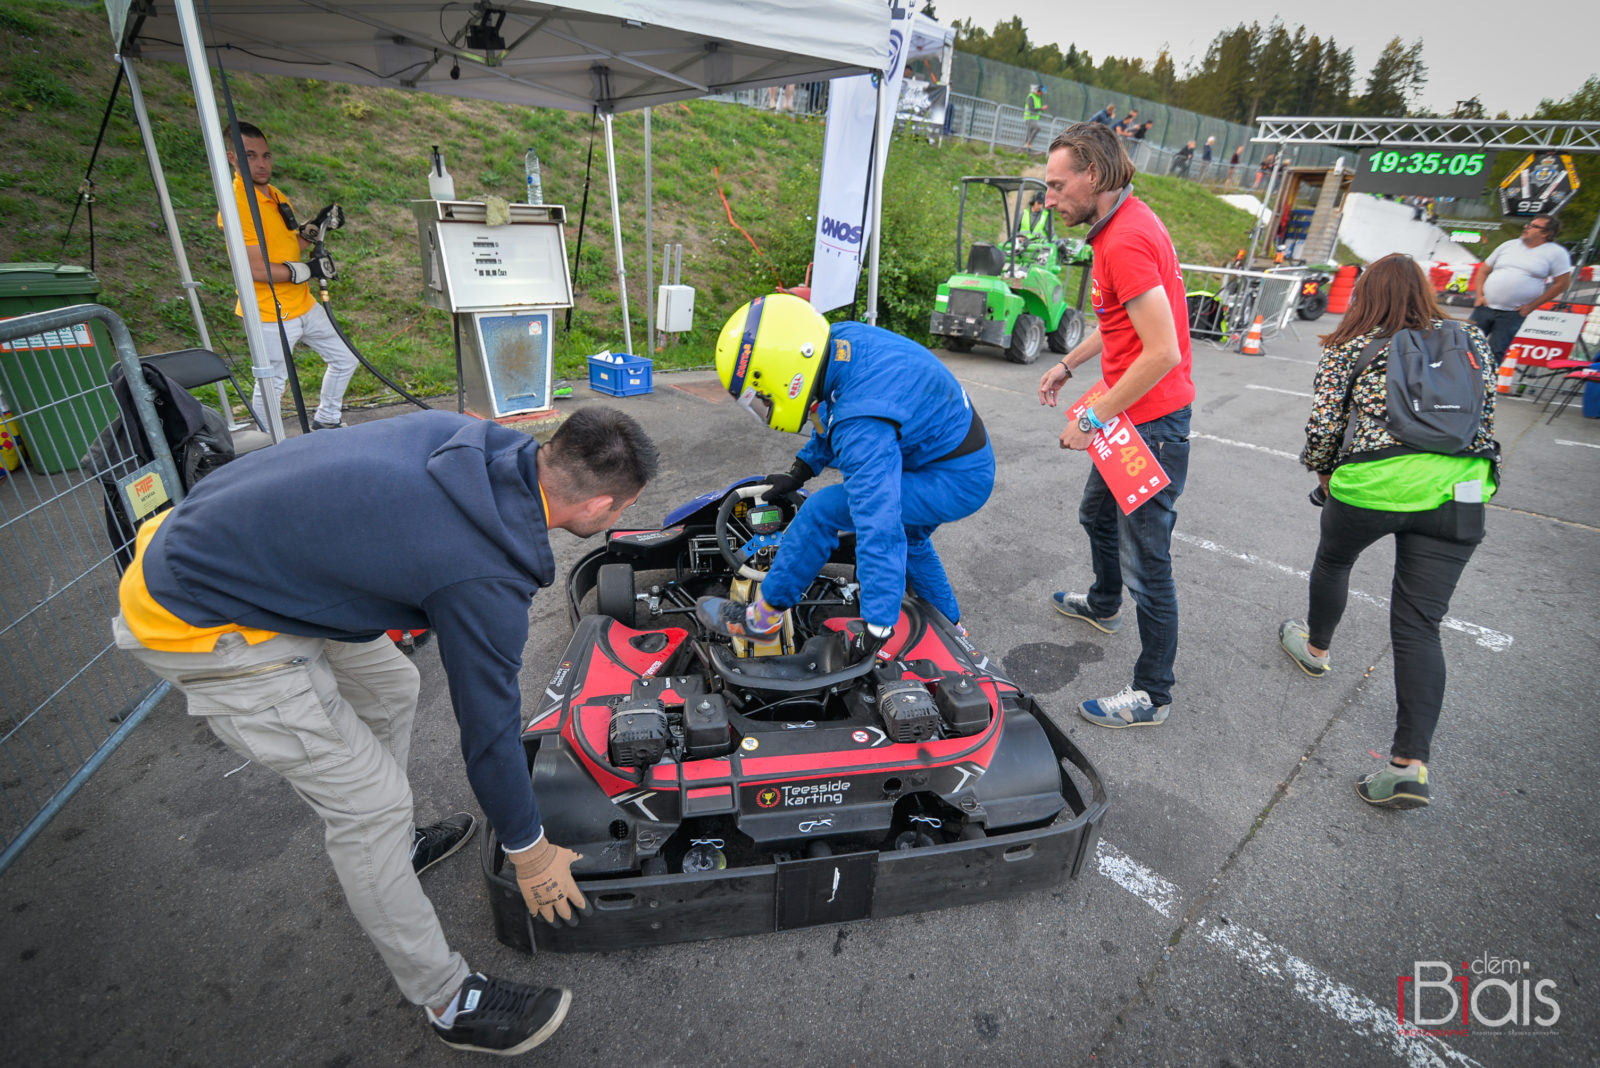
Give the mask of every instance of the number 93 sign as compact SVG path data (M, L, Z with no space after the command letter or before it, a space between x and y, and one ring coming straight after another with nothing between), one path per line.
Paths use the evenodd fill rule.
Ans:
M1169 484L1170 480L1133 424L1122 414L1106 422L1104 428L1094 432L1088 450L1096 468L1117 500L1124 514L1130 514ZM1102 380L1067 410L1067 419L1075 421L1108 390Z

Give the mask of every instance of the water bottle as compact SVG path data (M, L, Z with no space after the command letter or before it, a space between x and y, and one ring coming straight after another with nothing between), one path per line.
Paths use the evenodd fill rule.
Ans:
M453 179L447 171L438 146L433 146L431 164L428 176L430 197L435 200L455 200L455 193Z
M539 160L534 150L531 146L527 151L525 157L525 165L527 189L527 203L531 205L543 205L542 184Z

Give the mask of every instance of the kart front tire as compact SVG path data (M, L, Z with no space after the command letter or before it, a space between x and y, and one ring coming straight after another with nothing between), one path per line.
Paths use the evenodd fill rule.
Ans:
M1026 313L1019 315L1014 326L1010 342L1006 350L1007 359L1014 363L1031 364L1036 360L1045 341L1045 330L1043 320L1031 314Z
M1066 308L1056 329L1047 334L1048 346L1054 354L1067 354L1083 340L1084 332L1084 319L1076 309Z
M634 623L635 593L634 575L631 566L625 563L614 563L601 566L596 574L596 611L601 615L609 617L631 627Z

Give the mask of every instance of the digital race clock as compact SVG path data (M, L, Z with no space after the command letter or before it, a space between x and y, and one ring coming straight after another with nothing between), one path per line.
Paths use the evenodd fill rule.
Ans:
M1383 148L1362 149L1351 189L1358 192L1473 198L1484 193L1492 162L1492 153L1482 149Z

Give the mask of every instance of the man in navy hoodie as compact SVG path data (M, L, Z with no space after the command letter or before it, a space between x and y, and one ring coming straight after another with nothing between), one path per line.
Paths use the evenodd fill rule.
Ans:
M533 1048L558 1028L571 1001L568 989L527 986L474 973L449 945L417 875L464 845L476 826L470 813L417 829L406 766L419 689L419 672L383 634L387 629L434 629L446 671L469 782L509 856L529 908L547 922L574 922L586 903L570 871L577 855L545 839L521 745L520 671L532 595L556 579L548 531L560 527L585 538L610 528L657 471L658 451L635 421L614 409L588 408L575 412L544 447L523 433L449 412L416 413L353 428L336 438L306 435L241 458L209 475L174 509L144 522L119 592L121 614L112 622L118 645L186 694L189 709L232 749L283 776L324 821L326 848L351 908L409 1000L425 1008L436 1035L455 1048L509 1054Z

